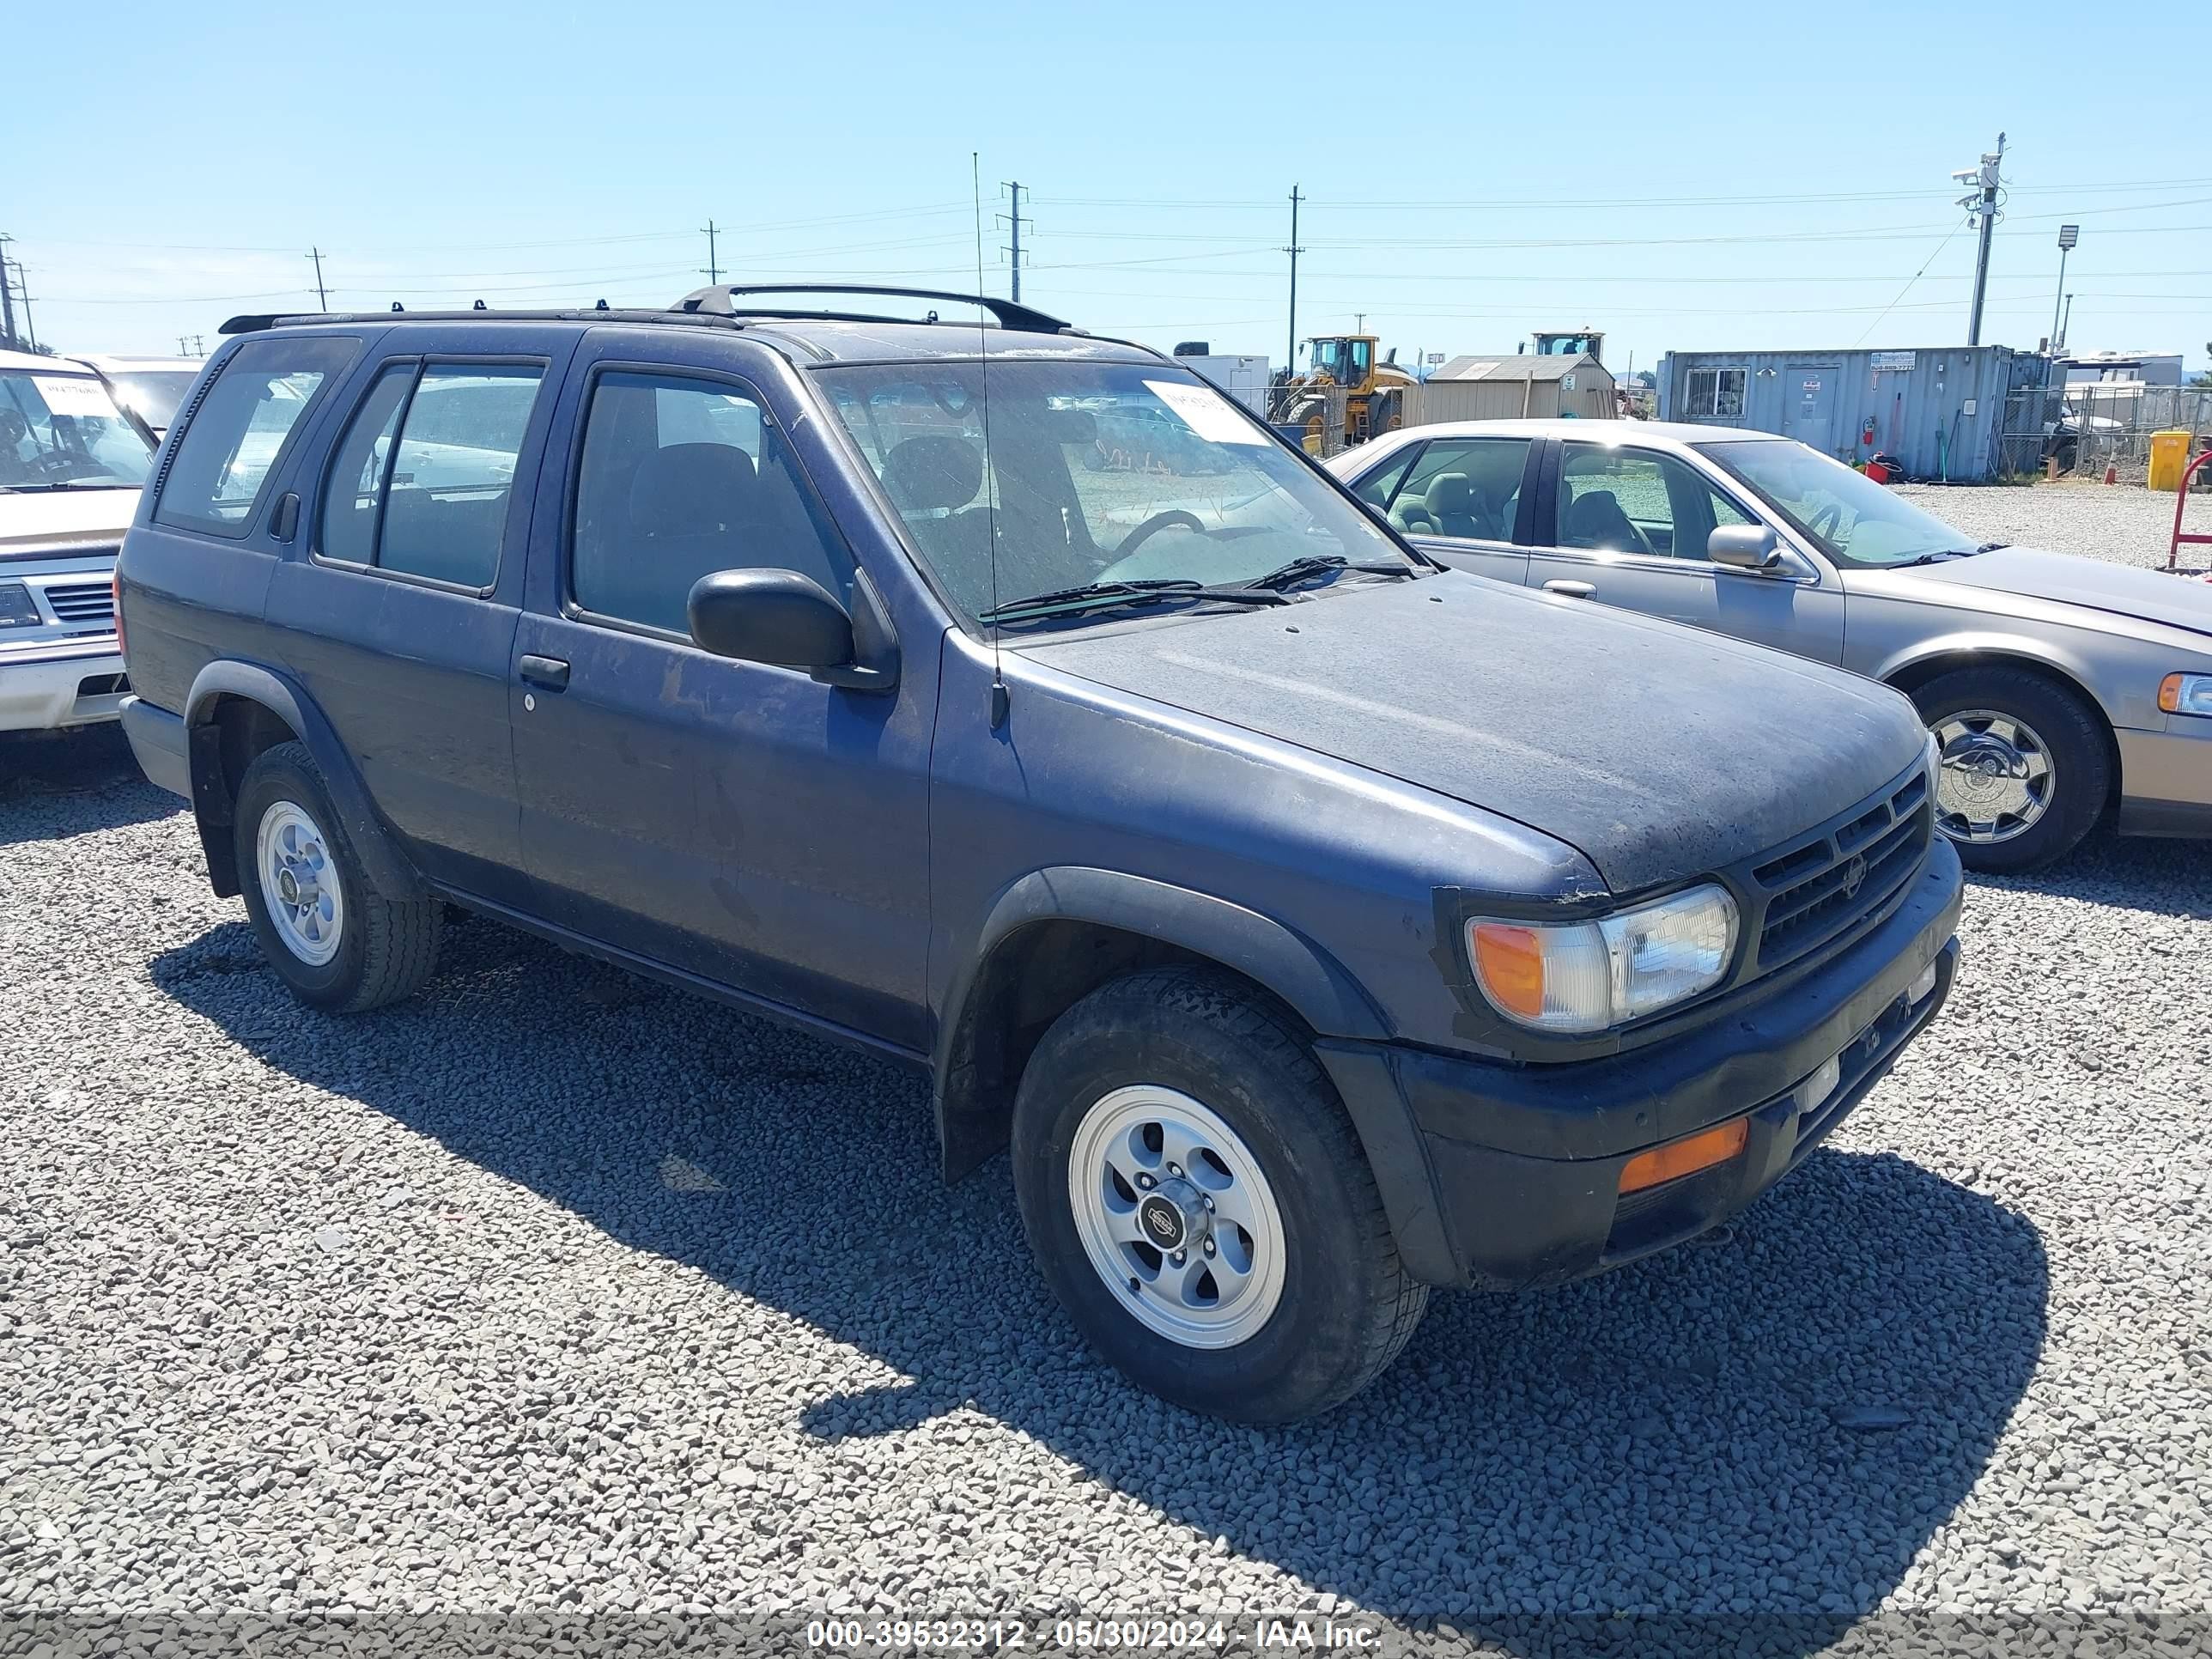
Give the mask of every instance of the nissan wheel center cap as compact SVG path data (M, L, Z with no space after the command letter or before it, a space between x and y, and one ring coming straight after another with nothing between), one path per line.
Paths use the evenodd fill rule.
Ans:
M1139 1206L1139 1219L1145 1238L1164 1254L1182 1248L1185 1242L1185 1224L1179 1207L1170 1199L1157 1192L1146 1196Z

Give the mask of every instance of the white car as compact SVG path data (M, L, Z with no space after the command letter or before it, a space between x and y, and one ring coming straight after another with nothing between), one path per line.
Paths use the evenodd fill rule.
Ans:
M163 436L204 364L202 358L87 354L74 360L94 368L107 383L116 401L145 423L157 441Z
M143 427L119 410L103 380L82 364L62 359L0 350L0 732L71 726L116 718L126 686L111 584L117 550L135 511L155 453Z

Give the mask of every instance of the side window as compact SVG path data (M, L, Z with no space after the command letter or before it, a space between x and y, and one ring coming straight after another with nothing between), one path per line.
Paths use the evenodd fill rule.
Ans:
M411 362L386 367L362 398L332 459L323 507L319 551L323 556L480 589L495 580L516 462L544 372L538 365L434 364L426 368Z
M1566 548L1704 560L1707 537L1717 525L1749 522L1691 466L1672 456L1580 443L1565 445L1559 481L1556 545Z
M1401 454L1360 483L1353 492L1361 499L1379 508L1387 507L1408 468L1418 456L1423 446L1415 442L1407 446Z
M1685 418L1736 418L1742 416L1746 372L1741 368L1701 368L1690 371L1686 389L1688 406Z
M228 538L241 537L252 520L284 444L329 381L355 356L361 342L352 338L315 337L249 340L234 355L201 401L175 450L154 517L160 523Z
M1388 507L1391 522L1407 533L1505 542L1512 540L1530 439L1498 437L1434 441L1427 446Z
M733 385L671 374L614 370L597 379L586 413L571 539L569 591L574 604L585 611L689 635L688 597L701 576L731 568L787 568L807 576L841 599L850 599L853 565L848 554L802 482L781 433L754 398Z
M416 365L411 362L386 368L378 376L354 416L331 462L323 505L319 550L324 557L361 564L374 562L377 513L392 441L406 395L413 382Z
M425 368L404 409L383 507L375 563L380 568L478 588L492 584L496 574L515 468L544 370L538 365L436 364Z

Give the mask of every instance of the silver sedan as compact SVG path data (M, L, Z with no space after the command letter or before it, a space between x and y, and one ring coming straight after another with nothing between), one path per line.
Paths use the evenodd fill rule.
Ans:
M1449 423L1407 428L1330 459L1331 470L1420 546L1460 568L1577 601L1612 604L1760 642L1882 679L1913 700L1942 750L1937 821L1972 868L2024 871L2063 855L2111 809L2123 834L2212 836L2212 586L2140 568L1971 539L1854 470L1792 441L1765 434L1692 425L1560 420Z

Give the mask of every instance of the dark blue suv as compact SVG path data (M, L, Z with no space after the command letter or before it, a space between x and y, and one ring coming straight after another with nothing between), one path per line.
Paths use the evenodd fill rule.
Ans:
M988 325L781 307L750 289L709 289L665 311L238 319L179 416L119 560L132 743L148 776L191 801L215 891L242 896L270 965L308 1005L352 1012L409 995L431 977L447 903L908 1062L930 1074L948 1178L1011 1146L1016 1193L1042 1273L1092 1343L1140 1383L1194 1407L1252 1419L1286 1419L1345 1400L1391 1360L1437 1286L1523 1287L1601 1271L1709 1229L1806 1157L1937 1012L1954 974L1960 865L1931 829L1929 743L1909 703L1885 687L1752 646L1437 568L1265 426L1170 360L995 301ZM832 306L919 308L957 296L835 289ZM1115 435L1140 426L1176 438L1135 450Z

